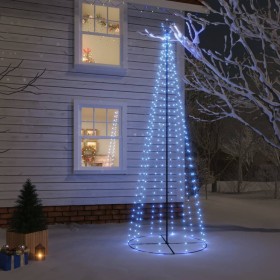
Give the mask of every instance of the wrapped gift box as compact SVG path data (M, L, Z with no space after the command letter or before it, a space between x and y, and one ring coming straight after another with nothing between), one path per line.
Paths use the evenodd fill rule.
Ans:
M12 270L17 268L28 264L28 253L24 253L20 255L12 254L14 255L9 255L5 253L1 253L0 251L0 269L7 271Z

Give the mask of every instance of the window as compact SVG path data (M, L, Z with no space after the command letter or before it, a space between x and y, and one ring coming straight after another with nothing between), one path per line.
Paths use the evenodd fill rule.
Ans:
M126 67L125 59L126 53L126 28L124 12L124 5L120 5L120 7L105 5L101 2L88 3L88 1L76 0L77 15L75 21L75 66L85 69L106 69L106 71L113 69L122 69Z
M74 170L86 173L106 172L109 173L119 173L124 172L126 166L125 147L126 134L125 127L126 106L118 104L111 104L107 102L101 102L79 101L78 100L74 102Z

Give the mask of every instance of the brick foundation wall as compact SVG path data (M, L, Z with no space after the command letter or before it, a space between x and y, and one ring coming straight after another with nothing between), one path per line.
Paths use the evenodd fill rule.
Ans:
M8 221L11 217L14 210L14 208L0 208L0 227L7 227Z
M111 205L102 205L64 206L50 206L44 207L44 212L46 215L49 224L79 223L88 224L115 223L127 222L131 216L131 209L133 208L133 204L115 204ZM5 228L8 226L8 222L12 215L14 208L10 207L0 208L0 227ZM151 206L150 204L146 204L144 210L144 218L150 218ZM177 217L182 213L182 209L179 205L174 205L174 216ZM158 209L153 210L157 213Z

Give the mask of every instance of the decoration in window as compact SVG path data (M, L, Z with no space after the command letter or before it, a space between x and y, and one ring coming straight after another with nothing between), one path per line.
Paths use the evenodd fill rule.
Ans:
M119 23L114 24L112 23L107 23L107 21L101 14L97 14L96 17L97 21L96 22L102 26L105 27L107 27L108 24L108 27L109 31L115 31L117 33L121 32L120 31L120 27ZM95 18L91 15L83 15L82 23L85 24L87 24L88 23L90 19L94 19Z
M96 129L82 129L81 131L81 135L93 136L97 136L98 134L98 130Z
M96 154L96 148L95 150L94 146L88 145L85 143L82 149L82 158L85 166L93 166L95 154Z
M112 65L120 65L120 59L121 57L120 52L121 48L120 31L120 9L115 7L83 3L82 7L81 24L82 22L81 45L81 55L80 60L82 63Z
M92 63L94 63L94 60L92 56L92 52L91 54L92 50L90 48L86 48L84 49L83 50L83 59L82 57L83 62Z
M120 27L118 23L114 24L110 23L107 23L106 19L104 17L103 18L101 14L97 14L96 19L99 21L97 21L101 26L106 27L107 27L108 24L108 27L109 31L114 31L118 33L119 31L120 33Z
M119 153L120 136L119 135L119 121L120 110L118 109L105 108L83 107L81 110L81 124L80 137L81 149L81 166L86 168L93 167L119 167L120 156Z
M88 23L89 20L95 18L91 15L85 14L87 15L83 15L82 22L84 24Z

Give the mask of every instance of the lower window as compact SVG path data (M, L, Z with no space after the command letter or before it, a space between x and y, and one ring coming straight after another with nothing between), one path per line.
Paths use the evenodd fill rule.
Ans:
M118 105L105 102L97 102L81 101L77 100L74 104L74 170L86 173L94 172L120 172L125 170L125 151L124 147L125 137L124 120L126 109L124 105Z

